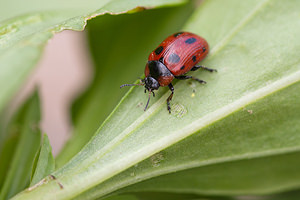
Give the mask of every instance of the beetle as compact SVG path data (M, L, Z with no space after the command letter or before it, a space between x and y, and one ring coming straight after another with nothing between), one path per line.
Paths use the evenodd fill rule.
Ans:
M144 110L146 111L151 97L151 92L155 96L154 90L158 90L160 86L161 87L168 86L171 91L171 93L167 99L167 108L170 114L171 113L170 100L171 102L174 92L174 88L171 82L175 79L183 80L190 79L197 81L202 84L205 84L206 82L197 78L190 76L184 75L190 71L194 71L200 68L212 72L217 70L208 68L197 64L206 57L209 51L209 45L205 39L195 34L188 32L179 32L169 36L153 51L151 53L148 58L148 61L145 68L145 78L141 80L141 84L124 84L119 87L140 85L145 86L145 94L148 89L149 95L148 100Z

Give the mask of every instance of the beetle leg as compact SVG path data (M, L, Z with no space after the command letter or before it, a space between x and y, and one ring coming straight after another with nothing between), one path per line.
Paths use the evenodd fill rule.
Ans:
M183 80L190 79L195 80L202 84L206 84L206 81L202 80L199 79L191 76L175 76L176 79Z
M168 86L172 93L170 95L167 99L167 108L169 112L170 113L171 113L170 100L171 102L174 92L174 88L171 82Z
M195 71L201 68L210 72L215 72L213 71L217 72L217 70L215 69L208 68L204 66L200 65L195 65L191 70L191 71Z
M149 104L150 99L152 91L151 90L150 88L149 92L149 96L145 107L144 111L146 111Z

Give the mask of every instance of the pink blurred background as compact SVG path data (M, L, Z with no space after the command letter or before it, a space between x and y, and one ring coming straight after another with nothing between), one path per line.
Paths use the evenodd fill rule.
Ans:
M15 103L18 104L37 86L41 100L41 105L42 117L41 126L42 132L48 135L52 146L54 155L57 155L69 137L72 130L69 111L72 102L87 86L92 75L92 64L85 35L85 32L65 31L55 35L48 43L39 62L34 70L28 80L21 89L17 96Z

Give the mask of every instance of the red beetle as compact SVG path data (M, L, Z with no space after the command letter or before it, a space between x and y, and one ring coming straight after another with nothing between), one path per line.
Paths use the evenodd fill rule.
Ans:
M143 79L141 84L125 84L120 86L120 88L127 86L141 85L145 86L145 93L147 89L149 92L149 97L145 109L146 110L148 106L150 98L152 92L154 97L155 95L153 91L158 89L160 87L168 86L172 93L170 95L167 99L167 108L170 114L171 112L170 103L169 103L172 98L174 93L174 89L172 83L171 83L174 78L182 80L187 79L192 79L197 81L200 83L205 84L206 82L197 78L190 76L183 75L190 71L194 71L200 68L207 70L212 72L217 70L204 67L196 64L205 58L209 51L209 47L207 41L201 37L195 34L187 32L178 32L166 38L149 56L148 61L146 65L145 72L145 79Z

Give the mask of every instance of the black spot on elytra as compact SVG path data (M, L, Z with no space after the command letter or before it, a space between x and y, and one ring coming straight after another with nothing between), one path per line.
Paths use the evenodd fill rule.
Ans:
M190 44L194 43L196 40L196 39L192 37L188 39L185 41L185 43Z
M195 54L192 58L193 62L196 62L196 57Z
M184 32L179 32L177 33L176 33L172 36L177 37L183 33Z
M173 53L168 57L168 61L172 63L178 63L180 60L180 58L177 54Z
M154 50L155 54L158 55L162 52L164 48L162 47L164 46L160 46Z
M159 60L159 61L163 63L164 57L160 57Z
M182 70L186 67L184 65L180 68Z
M206 48L204 47L202 49L204 53L206 50Z

